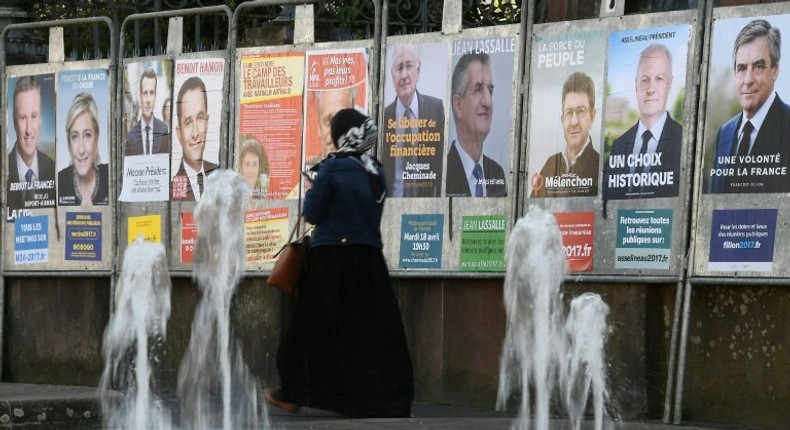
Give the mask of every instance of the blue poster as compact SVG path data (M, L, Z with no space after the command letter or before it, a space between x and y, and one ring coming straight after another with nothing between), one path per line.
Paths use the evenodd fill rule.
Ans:
M620 269L669 269L671 261L671 238L673 219L673 211L669 209L644 209L640 210L618 210L617 221L617 240L615 268Z
M48 262L48 215L42 215L40 216L29 216L18 218L14 225L15 236L14 255L14 264L24 264L43 263Z
M434 269L441 268L443 220L443 214L430 214L410 215L402 214L400 256L399 268Z
M713 271L772 271L777 213L777 209L751 209L749 210L714 210L712 216L711 235L708 270Z
M68 212L66 215L66 239L65 260L91 261L101 261L102 255L102 220L101 213L81 212Z

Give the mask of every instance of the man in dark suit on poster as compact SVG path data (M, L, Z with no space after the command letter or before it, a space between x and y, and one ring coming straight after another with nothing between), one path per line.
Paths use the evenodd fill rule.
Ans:
M199 201L203 191L206 175L215 169L217 165L205 160L204 155L209 119L206 88L204 83L198 76L192 76L183 83L178 93L176 102L177 122L176 130L182 149L182 159L179 169L172 181L172 200Z
M672 118L666 108L673 81L672 68L672 56L667 47L661 44L652 44L644 49L640 54L635 81L635 86L639 116L638 122L613 142L613 148L604 169L604 199L620 199L666 197L678 196L680 180L680 164L682 145L682 126Z
M163 121L154 116L154 112L157 90L157 75L153 68L146 68L140 79L139 90L139 96L141 108L141 119L137 121L128 134L125 155L130 156L135 155L166 154L170 152L170 136L169 126Z
M779 29L764 20L760 19L749 22L736 37L734 49L734 67L736 88L742 111L729 120L719 129L713 170L709 176L709 191L716 193L737 193L756 192L769 193L790 191L790 181L786 173L790 162L790 107L781 100L774 88L779 72L780 49L781 38Z
M507 195L506 179L503 168L495 161L483 153L485 141L490 131L493 112L493 84L489 54L485 53L470 53L462 56L454 68L452 75L452 108L456 129L457 138L452 144L447 156L446 197L502 197Z
M41 87L36 77L32 76L19 77L15 85L13 97L13 125L16 136L15 144L8 156L8 169L7 220L12 221L20 215L22 210L47 207L53 207L55 203L55 163L50 157L39 149L41 127L43 122Z
M418 92L417 87L420 73L421 61L417 47L410 44L395 45L391 69L391 76L396 95L395 100L384 109L385 138L385 154L383 158L383 167L389 180L389 195L395 197L439 197L442 172L443 138L445 122L443 100ZM409 155L408 152L417 150L421 146L428 147L428 155Z

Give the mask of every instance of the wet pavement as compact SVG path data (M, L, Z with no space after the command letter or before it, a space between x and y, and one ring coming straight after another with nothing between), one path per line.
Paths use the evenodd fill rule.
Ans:
M9 383L0 383L0 428L73 429L102 429L101 405L98 390L94 387L65 386ZM421 404L417 402L413 407L412 418L392 419L347 419L332 413L315 409L304 408L297 414L292 414L276 409L269 409L270 428L278 430L355 430L359 429L380 430L508 430L515 419L515 414L463 407ZM686 424L680 426L664 424L659 421L643 422L614 422L614 428L618 430L746 430L746 427ZM568 420L551 420L550 430L571 430L572 426ZM584 421L582 430L594 429L593 421Z

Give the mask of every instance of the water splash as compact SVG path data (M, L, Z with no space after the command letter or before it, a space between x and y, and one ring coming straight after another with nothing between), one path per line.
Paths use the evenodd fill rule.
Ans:
M102 407L108 427L124 429L169 429L171 425L170 413L163 406L161 400L151 393L151 369L149 359L149 340L160 341L164 339L168 319L170 315L170 295L171 287L164 247L160 244L146 243L139 237L125 250L120 279L116 287L115 300L116 308L104 333L103 356L105 363L100 384L102 395ZM126 396L116 406L110 392L111 388L126 392Z
M230 330L230 309L231 301L245 268L243 209L244 196L249 192L249 186L237 173L227 170L216 170L208 177L203 195L194 212L198 235L194 261L194 278L202 293L193 322L191 339L179 370L178 393L181 409L179 427L192 430L220 427L226 430L241 428L270 428L266 408L259 408L260 388L243 361L240 347L234 344ZM160 244L143 243L141 239L127 247L115 300L117 308L111 317L104 338L104 351L105 366L101 382L102 404L107 426L111 428L167 430L173 428L171 414L152 393L149 348L149 339L163 341L170 312L170 281L164 247ZM111 388L127 393L119 408L113 401ZM220 409L215 404L218 396L221 403ZM130 351L136 345L135 354Z
M193 277L197 282L203 295L197 307L190 342L178 374L178 393L181 400L182 424L185 428L200 429L212 427L212 394L219 392L222 403L221 426L227 430L243 426L268 425L266 416L259 417L259 406L260 390L241 359L241 349L237 346L233 347L234 362L231 355L230 310L231 300L245 269L245 252L243 222L243 203L245 194L249 192L248 186L241 176L231 170L215 170L208 178L205 190L195 210L194 216L197 227L197 244L195 253Z
M506 335L501 357L497 410L504 410L511 394L521 392L519 413L511 428L527 430L533 425L536 430L547 430L549 426L551 400L558 384L563 403L576 429L580 426L587 403L589 391L593 391L596 430L601 430L605 419L606 381L603 355L608 307L597 294L587 293L573 300L568 318L564 316L562 304L562 284L567 268L560 232L553 214L533 205L525 216L518 220L510 236L507 249L504 299L507 322ZM534 407L534 420L530 421Z

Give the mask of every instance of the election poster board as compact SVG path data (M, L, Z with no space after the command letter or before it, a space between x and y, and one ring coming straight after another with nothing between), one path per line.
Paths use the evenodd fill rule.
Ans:
M7 271L82 270L109 270L112 263L112 208L109 202L114 188L110 171L111 160L109 150L110 72L104 61L91 61L72 65L68 69L46 68L52 72L41 74L37 66L14 66L6 69L8 77L4 84L7 94L6 161L6 228L4 232L4 266Z
M528 118L527 176L522 189L528 205L538 205L552 212L557 218L562 234L569 272L595 276L653 275L670 278L678 276L684 262L684 216L690 201L682 198L694 176L686 166L690 159L685 125L693 100L685 95L694 75L686 71L694 64L695 32L693 10L651 15L647 21L636 16L576 21L572 32L562 23L539 24L534 26L530 61L529 96L523 112ZM645 221L645 225L628 225L628 219ZM648 214L652 216L632 216L633 211ZM642 137L644 130L652 130L646 140Z
M780 244L789 239L787 230L780 227L787 224L787 204L783 198L790 189L790 150L787 143L790 139L790 76L772 57L790 56L790 46L777 35L790 33L790 15L786 6L777 4L764 7L715 8L709 49L707 53L708 63L703 135L697 150L702 152L700 189L694 236L694 259L690 274L701 277L776 278L790 275L787 267L788 254Z

